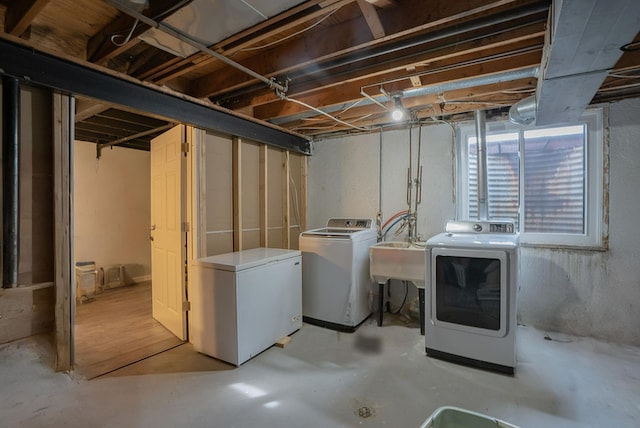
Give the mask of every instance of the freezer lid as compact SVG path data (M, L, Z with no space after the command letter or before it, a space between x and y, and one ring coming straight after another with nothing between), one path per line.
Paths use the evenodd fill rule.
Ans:
M255 248L253 249L223 254L197 259L192 261L192 265L212 268L222 270L235 272L256 267L274 262L302 256L300 250L292 250L269 248Z

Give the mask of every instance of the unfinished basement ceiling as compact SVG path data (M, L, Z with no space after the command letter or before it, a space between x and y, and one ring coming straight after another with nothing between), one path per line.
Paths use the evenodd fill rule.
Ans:
M2 37L57 56L74 59L111 72L126 74L127 78L209 104L313 138L339 133L368 131L392 124L389 111L394 96L399 97L413 121L452 120L469 117L477 108L504 115L513 104L536 93L540 71L544 69L545 34L552 9L550 0L310 0L306 1L228 0L84 0L81 8L75 0L0 0L0 17L4 23ZM633 0L614 0L629 7L625 13L635 18L625 20L629 40L614 48L617 60L606 69L587 102L594 103L640 96L639 13ZM609 0L588 0L584 21L600 20L596 6ZM204 46L201 50L179 39L168 43L167 27ZM88 116L77 125L84 132L91 121ZM129 13L130 8L143 14L141 18ZM577 0L564 0L563 4L576 4Z
M145 114L111 106L86 98L76 98L75 139L94 143L102 150L116 145L122 147L147 151L150 150L150 141L175 125L173 122ZM97 149L96 156L100 153Z

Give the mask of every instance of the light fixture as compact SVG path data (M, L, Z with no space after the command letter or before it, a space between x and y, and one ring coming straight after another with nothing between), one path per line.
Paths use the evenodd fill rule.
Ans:
M394 103L394 107L391 114L393 120L396 121L401 121L405 117L405 113L406 113L401 101L401 96L395 96L393 97Z
M140 12L148 8L148 0L128 0L128 1L133 9L139 12Z

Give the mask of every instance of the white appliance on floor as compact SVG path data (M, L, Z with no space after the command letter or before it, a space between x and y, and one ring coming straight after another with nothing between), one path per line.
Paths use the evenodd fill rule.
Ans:
M190 318L190 340L195 350L238 366L271 346L280 339L298 330L302 326L301 253L297 250L258 248L208 257L192 261L190 270L189 299L191 303Z
M301 233L299 242L303 263L302 273L303 277L302 310L304 321L313 324L340 331L354 331L372 312L369 305L369 295L373 286L369 273L369 247L377 242L377 233L372 219L357 219L333 218L328 220L326 228L314 229Z
M426 270L427 297L425 306L426 322L425 345L426 355L513 374L516 366L516 302L519 272L518 251L518 235L512 222L490 221L454 221L447 223L446 232L435 236L427 241Z

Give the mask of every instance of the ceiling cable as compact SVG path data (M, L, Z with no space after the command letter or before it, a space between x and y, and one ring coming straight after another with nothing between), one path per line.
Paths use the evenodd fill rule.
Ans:
M121 43L116 41L117 38L121 38L124 36L121 34L116 34L112 35L110 39L113 44L118 47L121 47L127 44L130 40L140 20L136 19L131 29L128 34Z
M307 27L289 35L282 38L266 44L259 46L241 49L238 51L244 52L263 49L277 44L310 30L320 24L331 16L347 3L345 3L330 12L322 18L313 24Z
M195 40L191 36L176 28L168 24L161 22L157 22L140 13L120 0L104 0L124 13L152 27L162 31L213 57L261 81L270 87L282 92L286 93L287 88L274 80L274 78L270 79L212 50L202 43Z
M357 126L342 120L336 117L317 108L303 102L302 101L287 97L285 94L280 96L283 100L290 101L296 103L323 115L339 123L352 128L362 131L370 131L370 128L365 128Z

